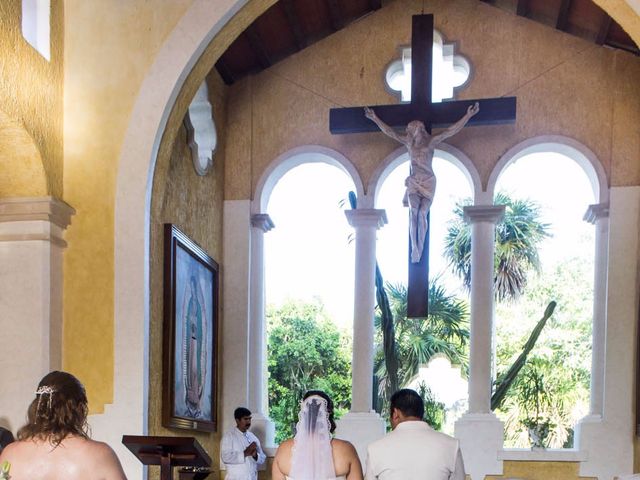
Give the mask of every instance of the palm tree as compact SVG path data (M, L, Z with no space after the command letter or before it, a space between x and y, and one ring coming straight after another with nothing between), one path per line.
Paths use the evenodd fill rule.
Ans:
M419 319L407 318L407 288L403 285L385 284L394 321L398 371L398 381L400 386L407 385L418 372L420 365L426 364L437 354L443 355L453 363L462 366L463 371L467 371L468 363L465 348L469 338L468 321L468 309L466 303L448 294L439 283L438 279L433 279L429 288L429 298L430 310L428 319ZM388 380L384 352L379 344L375 362L375 369L378 380L378 392L379 400L386 401L385 395ZM380 325L381 316L378 311L375 324Z
M496 230L494 292L499 301L516 299L525 289L527 282L527 273L532 270L539 272L540 262L538 254L538 247L542 240L550 236L548 231L549 225L540 221L539 205L528 199L514 199L502 192L496 195L495 205L505 205L505 216L497 225ZM470 204L470 199L457 204L454 212L455 218L450 223L445 240L445 255L455 273L459 275L466 287L470 289L471 273L471 228L463 219L463 207Z

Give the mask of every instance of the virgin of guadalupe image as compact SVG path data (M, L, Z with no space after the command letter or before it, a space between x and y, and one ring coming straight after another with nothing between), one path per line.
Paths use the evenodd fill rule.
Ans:
M192 273L189 280L188 292L185 292L182 314L183 322L182 367L184 386L184 399L187 412L180 412L192 418L203 418L201 403L203 397L206 375L207 346L205 341L207 337L206 310L202 289L197 276Z

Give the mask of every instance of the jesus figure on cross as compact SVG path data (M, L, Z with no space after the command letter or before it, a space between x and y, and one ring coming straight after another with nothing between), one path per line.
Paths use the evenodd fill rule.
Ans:
M366 117L371 120L388 136L405 145L410 157L410 174L405 181L406 190L403 200L403 204L410 207L410 225L411 263L419 263L422 256L428 226L427 215L433 201L436 185L436 179L432 167L433 156L436 146L448 138L459 132L475 114L479 112L479 105L476 101L474 105L469 106L465 115L441 133L433 136L428 133L423 122L418 120L409 122L404 135L396 133L394 129L382 121L370 107L364 107Z

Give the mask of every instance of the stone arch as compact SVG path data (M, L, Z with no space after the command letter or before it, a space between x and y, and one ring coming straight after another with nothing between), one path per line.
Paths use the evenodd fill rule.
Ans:
M40 152L33 139L21 124L0 110L0 160L0 197L39 197L48 195L47 184L47 179Z
M477 169L469 157L460 150L446 143L442 143L436 150L436 156L443 158L458 167L467 179L472 189L473 198L477 203L478 197L482 192L480 175ZM402 155L407 153L405 147L399 147L386 157L373 174L367 188L366 199L366 208L373 208L376 202L377 196L383 183L388 176L397 166L406 161Z
M545 135L528 139L514 146L505 153L496 164L489 178L486 191L489 200L493 198L495 187L500 176L510 164L527 155L540 152L553 152L562 154L576 161L586 174L591 184L596 203L606 203L609 199L609 191L607 177L603 167L596 155L587 147L572 138L558 135Z
M194 93L217 59L215 53L200 61L208 46L217 41L229 43L229 38L243 29L230 29L221 36L221 31L238 12L239 22L250 23L270 6L275 0L216 0L214 9L211 0L194 0L162 46L141 85L126 130L119 160L115 197L115 259L114 264L115 286L115 322L114 403L106 406L105 415L92 419L95 434L103 426L99 436L113 445L120 445L121 437L114 432L147 433L148 385L148 366L147 362L149 314L149 228L151 185L159 148L171 112L182 89L189 84ZM618 10L622 7L633 8L624 0L597 0L605 10L613 15L635 40L640 42L640 27L636 28L639 16L626 20ZM142 478L142 468L135 460L123 462L128 473L139 472ZM120 458L128 459L131 455L123 448ZM475 189L476 197L482 189Z
M364 194L363 183L354 165L342 154L330 148L316 145L309 145L294 148L280 155L266 168L257 184L252 205L252 214L264 213L271 194L278 181L290 170L304 163L325 163L336 167L348 175L354 184L358 198L363 198Z

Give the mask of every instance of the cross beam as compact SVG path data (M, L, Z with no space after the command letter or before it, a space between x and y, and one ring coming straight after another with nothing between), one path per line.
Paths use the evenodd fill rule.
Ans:
M478 101L480 109L479 113L472 117L466 125L470 126L491 125L516 122L516 97L451 101L432 103L432 59L433 37L433 15L414 15L412 19L412 54L411 101L405 104L383 105L372 107L381 120L392 127L405 127L410 121L419 120L423 122L427 131L431 134L431 129L446 127L456 122L466 113L468 107ZM408 305L407 315L411 318L428 317L428 260L429 232L427 232L422 258L419 263L409 263ZM330 112L330 132L336 134L360 133L378 131L378 127L371 121L365 117L363 107L350 107L348 108L333 108Z

